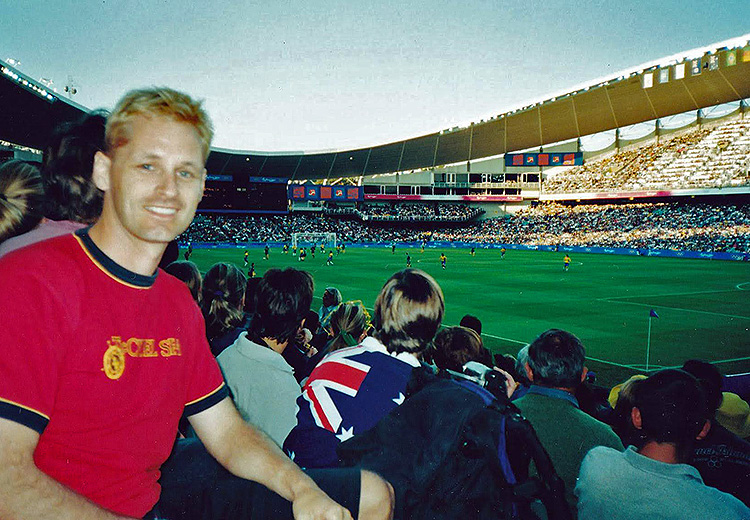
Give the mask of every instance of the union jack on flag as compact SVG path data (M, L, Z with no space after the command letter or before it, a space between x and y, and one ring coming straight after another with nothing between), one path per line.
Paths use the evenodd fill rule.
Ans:
M370 429L385 415L404 401L406 388L413 368L420 363L410 354L391 355L376 339L367 337L360 345L335 351L324 358L313 371L304 386L302 394L298 399L297 426L291 431L284 444L285 451L302 467L329 467L337 465L336 446L341 442Z

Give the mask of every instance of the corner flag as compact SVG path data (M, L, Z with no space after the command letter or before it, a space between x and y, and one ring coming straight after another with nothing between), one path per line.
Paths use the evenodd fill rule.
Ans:
M650 309L649 317L658 318L660 317L658 315L654 309Z

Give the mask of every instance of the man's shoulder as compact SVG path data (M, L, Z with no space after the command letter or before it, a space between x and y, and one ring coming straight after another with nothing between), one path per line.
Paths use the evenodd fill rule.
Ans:
M72 234L66 234L29 245L13 251L4 256L0 260L0 269L7 277L12 277L36 274L40 274L47 280L55 278L70 279L76 275L70 270L84 258L82 251L75 238Z

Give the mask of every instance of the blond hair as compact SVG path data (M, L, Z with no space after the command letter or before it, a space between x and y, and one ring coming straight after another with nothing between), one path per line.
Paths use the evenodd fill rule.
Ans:
M429 346L436 333L444 314L444 297L441 289L435 280L423 271L415 269L405 269L394 274L386 283L377 298L374 311L374 324L377 330L376 336L391 353L408 352L418 355Z
M41 221L43 214L42 208L44 197L42 182L39 170L36 166L20 160L12 160L0 165L0 242L17 235L30 231Z
M105 138L107 153L128 142L127 129L128 124L135 116L159 116L172 118L176 121L187 123L194 127L201 140L203 160L207 159L213 134L213 127L209 117L203 108L202 102L194 100L186 94L164 87L154 87L143 89L133 90L127 93L118 103L108 119L105 132Z
M329 352L349 346L353 346L357 344L359 339L370 327L370 316L361 301L341 303L335 310L331 312L329 320L330 331L333 337L329 345Z

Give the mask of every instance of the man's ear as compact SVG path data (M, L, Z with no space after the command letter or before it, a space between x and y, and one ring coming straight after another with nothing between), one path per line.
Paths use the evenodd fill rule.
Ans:
M696 437L697 440L702 440L707 436L709 432L711 427L711 423L710 420L706 420L703 426L703 427L699 433Z
M201 179L201 196L203 196L205 188L205 183L207 176L207 171L205 167L204 167L202 172Z
M110 186L110 178L111 160L107 155L100 151L97 151L94 157L94 161L92 175L92 179L94 183L101 191L106 192Z
M532 382L534 381L534 376L532 371L528 363L525 363L524 365L527 378Z
M631 408L631 422L635 428L639 430L642 429L642 418L640 410L636 407Z

